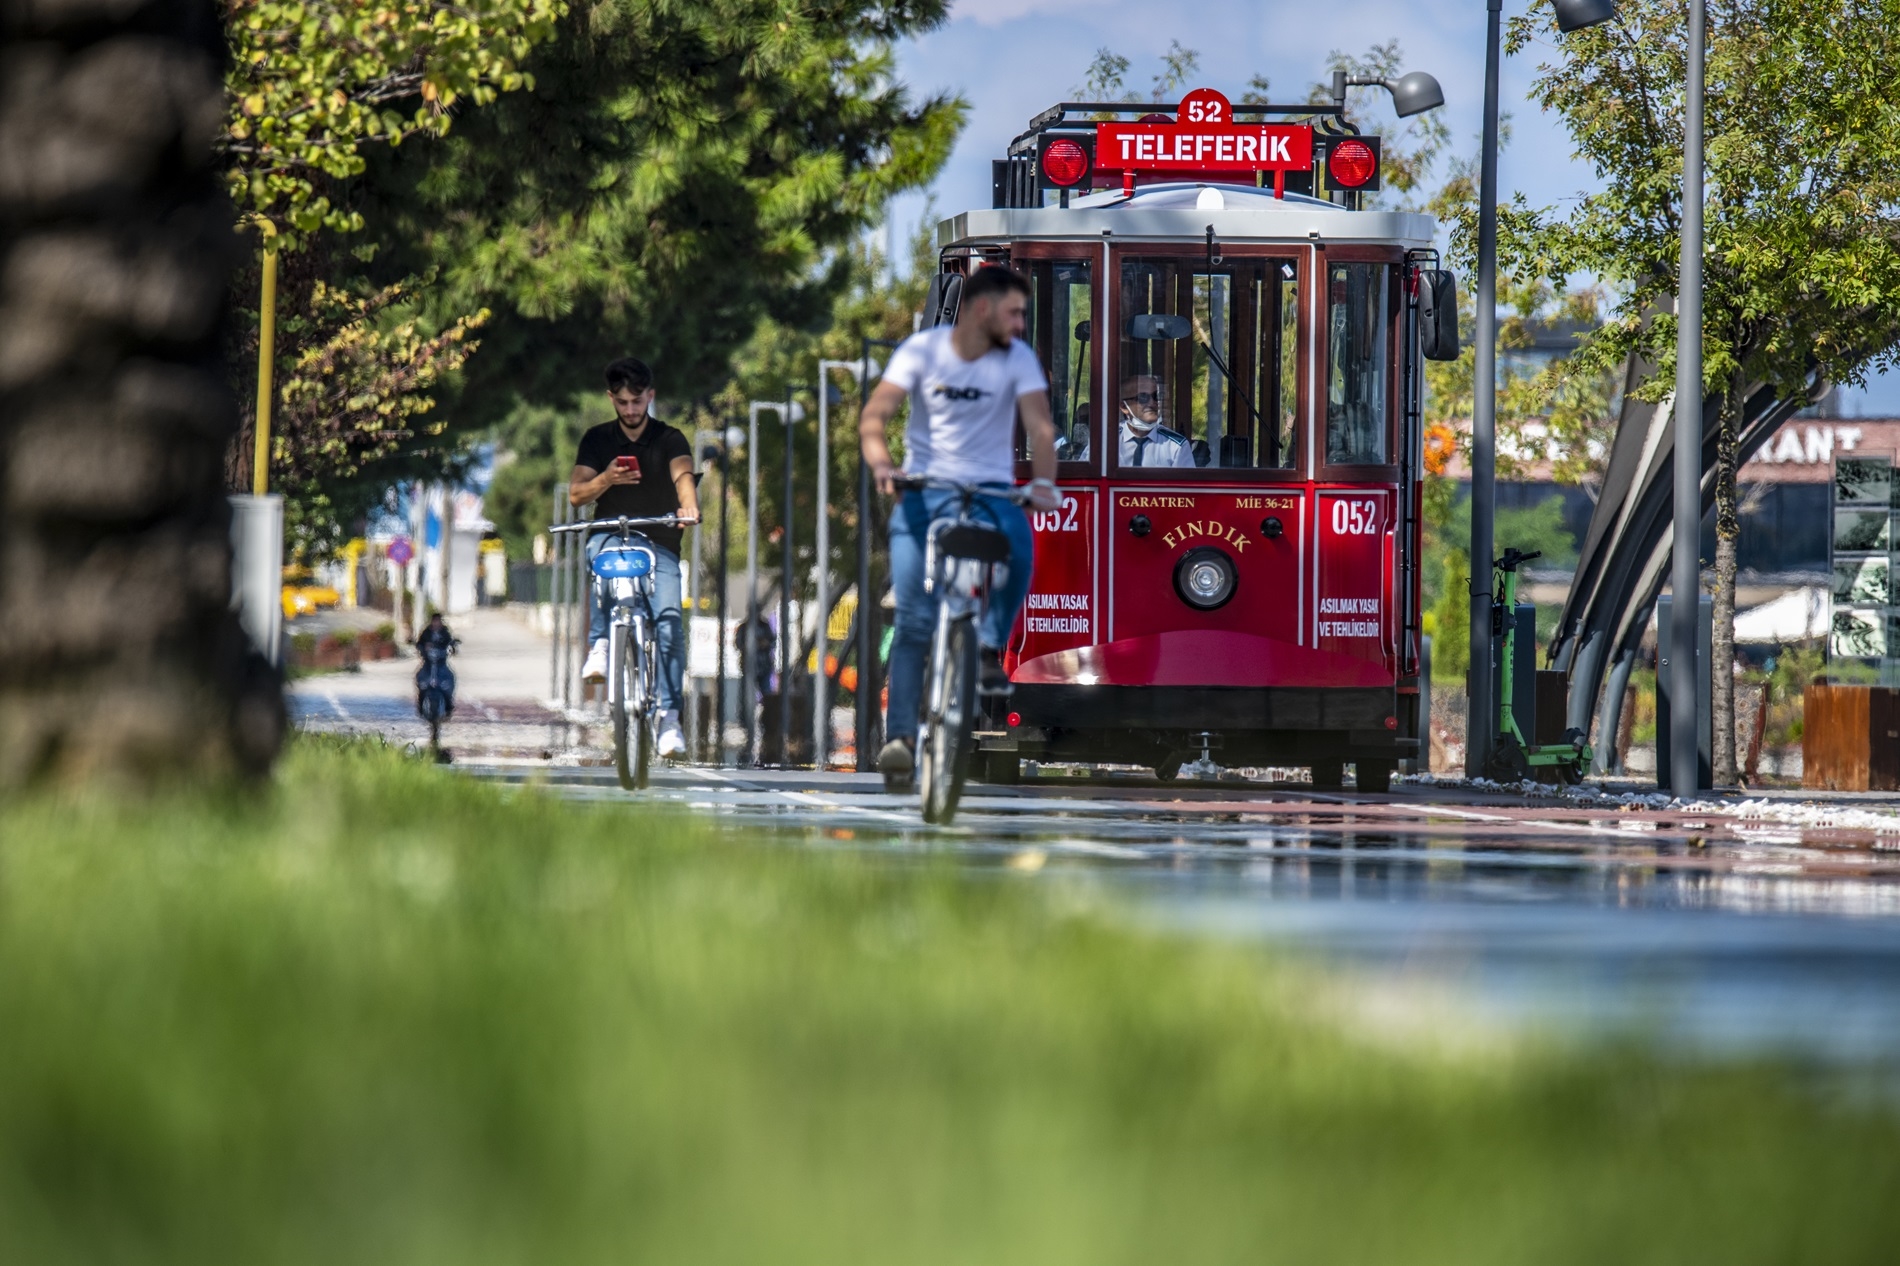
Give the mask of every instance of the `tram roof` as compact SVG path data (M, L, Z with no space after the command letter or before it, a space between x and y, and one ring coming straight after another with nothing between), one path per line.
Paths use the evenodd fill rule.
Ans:
M1071 200L1069 207L1008 208L969 210L939 222L938 248L1006 241L1099 239L1104 233L1119 241L1198 241L1210 225L1222 242L1312 242L1397 245L1410 250L1433 247L1436 223L1431 216L1417 212L1350 210L1321 199L1290 193L1283 198L1251 185L1204 182L1174 182L1142 186L1129 198L1119 190L1107 190Z

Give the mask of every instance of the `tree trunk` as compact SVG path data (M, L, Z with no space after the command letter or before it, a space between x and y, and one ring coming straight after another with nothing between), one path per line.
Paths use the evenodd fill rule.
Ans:
M230 551L222 458L237 418L221 362L220 324L234 248L231 208L221 193L211 147L223 116L221 25L209 0L102 7L86 0L0 5L0 787L91 778L144 782L266 769L283 733L282 690L269 666L249 652L230 605Z
M1711 683L1712 693L1712 779L1716 787L1734 786L1737 782L1734 664L1734 624L1739 524L1736 482L1737 418L1741 402L1739 377L1726 395L1720 415L1717 444L1715 580L1712 607Z

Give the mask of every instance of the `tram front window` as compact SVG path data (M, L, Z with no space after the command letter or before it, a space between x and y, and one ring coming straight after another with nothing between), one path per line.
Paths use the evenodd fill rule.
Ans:
M1033 260L1027 265L1033 293L1025 338L1041 360L1050 381L1050 403L1057 434L1057 456L1062 462L1088 459L1093 428L1094 372L1092 328L1094 305L1093 271L1089 260ZM1019 459L1030 459L1026 438L1019 436Z
M1210 269L1190 256L1130 258L1121 265L1120 377L1115 405L1117 462L1122 469L1290 468L1295 458L1297 283L1293 262L1273 259L1232 259Z
M1326 459L1332 465L1388 465L1389 324L1391 269L1386 264L1346 263L1329 265L1328 349Z

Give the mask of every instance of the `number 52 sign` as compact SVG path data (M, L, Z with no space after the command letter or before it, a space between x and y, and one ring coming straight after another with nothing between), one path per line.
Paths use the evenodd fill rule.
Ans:
M1236 124L1230 100L1214 89L1196 89L1183 98L1175 121L1098 124L1094 169L1102 174L1129 171L1164 172L1242 172L1307 170L1312 164L1312 130L1309 125L1276 123Z

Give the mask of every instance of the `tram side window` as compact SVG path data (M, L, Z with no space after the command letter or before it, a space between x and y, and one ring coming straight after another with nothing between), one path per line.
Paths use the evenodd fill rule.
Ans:
M1116 404L1118 464L1123 468L1287 468L1293 465L1297 302L1293 267L1283 260L1233 259L1211 269L1189 256L1126 259L1121 269L1120 379Z
M1388 465L1389 325L1391 270L1387 265L1372 263L1346 263L1329 265L1328 350L1326 460L1333 465Z
M1036 352L1050 380L1051 415L1056 427L1058 460L1066 461L1087 460L1091 449L1095 372L1093 352L1094 276L1089 260L1034 260L1028 266L1033 293L1025 339ZM1026 437L1018 433L1019 458L1030 458Z

